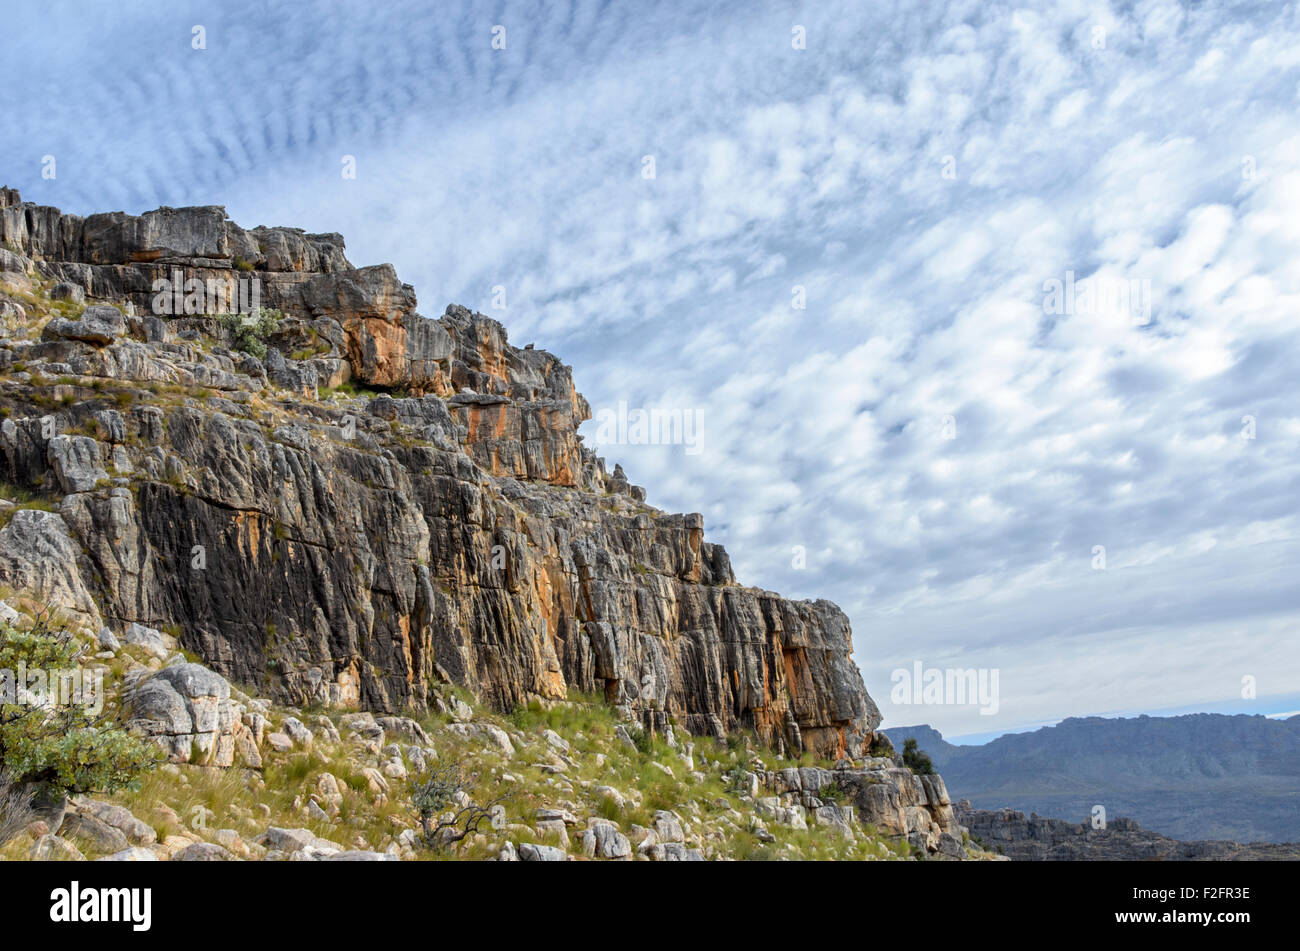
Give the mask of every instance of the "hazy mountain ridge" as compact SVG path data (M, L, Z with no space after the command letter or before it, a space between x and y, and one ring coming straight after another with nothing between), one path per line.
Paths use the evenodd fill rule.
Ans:
M977 809L1012 809L1078 821L1090 816L1094 805L1104 805L1109 817L1129 816L1148 829L1179 839L1287 842L1300 840L1300 715L1282 720L1250 715L1192 714L1174 717L1074 718L1032 732L1006 735L980 746L957 746L927 725L885 729L897 747L913 735L944 775L955 798L968 798Z

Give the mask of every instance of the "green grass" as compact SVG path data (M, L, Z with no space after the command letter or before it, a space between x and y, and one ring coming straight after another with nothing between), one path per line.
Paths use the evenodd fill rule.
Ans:
M563 736L578 732L595 736L611 736L619 722L615 713L598 694L588 694L572 690L565 701L554 702L545 706L537 700L518 706L507 716L507 720L522 732L539 732L545 729L551 729Z
M357 384L348 379L333 387L321 387L318 391L322 400L333 397L348 398L361 398L372 399L380 395L380 391Z

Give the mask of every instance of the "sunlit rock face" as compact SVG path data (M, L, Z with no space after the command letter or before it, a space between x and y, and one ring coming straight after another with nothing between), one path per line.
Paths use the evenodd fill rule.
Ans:
M829 601L798 602L736 584L724 549L704 541L701 515L668 515L644 504L644 493L584 447L576 428L592 415L567 366L546 351L511 346L501 323L454 305L435 321L419 315L415 292L387 265L353 268L340 237L283 228L241 229L218 206L77 217L25 203L8 190L0 198L6 287L36 293L53 282L79 286L90 303L114 305L123 317L68 322L0 344L0 466L5 481L47 495L54 504L41 533L29 531L29 516L7 532L17 546L42 537L75 539L76 556L53 545L0 558L0 575L50 576L83 613L91 590L110 624L175 625L182 644L227 678L293 704L321 702L392 711L421 708L433 681L461 683L501 709L535 697L559 699L576 688L628 706L651 728L674 720L698 735L753 728L764 741L792 752L859 755L881 718L852 661L848 618ZM264 360L235 349L231 328L216 315L234 302L281 311ZM41 309L15 295L12 305L36 326Z

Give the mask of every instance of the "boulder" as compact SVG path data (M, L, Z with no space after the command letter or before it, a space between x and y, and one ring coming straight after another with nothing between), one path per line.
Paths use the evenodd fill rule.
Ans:
M129 644L140 647L153 657L164 660L170 656L177 648L176 639L157 630L138 623L133 622L124 629L122 636L122 640Z
M149 849L138 847L131 847L98 859L97 861L159 861L157 854Z
M338 853L344 851L337 843L319 837L309 829L302 828L294 829L273 826L268 828L258 840L259 844L290 854L309 849L323 852Z
M322 860L334 862L361 862L384 861L399 861L398 857L387 853L362 850L347 850L325 856Z
M521 843L517 849L519 861L566 861L568 857L564 850L557 847L530 843Z
M684 844L677 842L651 844L646 850L646 854L652 861L661 862L686 861L705 861L701 851L694 849L688 849Z
M512 758L515 754L515 748L507 733L499 727L489 723L475 722L473 723L453 723L448 726L449 730L467 738L473 737L481 740L503 752L506 756Z
M431 742L427 732L415 721L406 717L385 716L376 718L377 725L387 733L401 737L409 742L425 746Z
M49 297L53 300L65 300L80 304L85 302L86 297L84 288L70 282L61 282L54 285L49 292Z
M297 718L290 716L284 719L281 730L295 745L303 749L310 749L314 738L311 730Z
M680 818L674 813L661 810L654 813L654 825L656 840L662 843L672 842L676 843L683 842L685 837Z
M53 300L66 300L78 304L84 303L86 298L85 289L79 285L68 282L61 282L54 285L49 292L49 297Z
M129 810L121 806L83 797L72 801L78 815L84 817L91 817L121 832L132 846L152 846L157 840L156 833L153 828L133 815Z
M230 685L224 678L200 664L180 663L162 670L127 691L124 706L126 726L153 739L167 750L173 761L221 767L234 765L238 738L248 730L241 720L239 707L231 700Z
M86 309L78 319L54 318L44 326L41 337L46 340L74 340L102 346L112 343L126 334L126 321L124 315L115 307L104 305L92 305Z
M128 839L121 831L90 815L71 813L65 817L60 834L67 838L71 838L82 843L94 852L111 853L123 850L130 846Z
M71 842L54 834L45 834L36 840L29 851L29 858L33 861L84 861L85 857Z
M615 824L608 819L591 819L588 828L584 833L582 841L584 854L588 856L610 859L625 859L630 857L632 853L631 844L627 837L620 832Z
M236 858L225 849L216 843L199 842L186 847L172 856L172 861L190 862L197 861L205 862L214 861L232 861Z

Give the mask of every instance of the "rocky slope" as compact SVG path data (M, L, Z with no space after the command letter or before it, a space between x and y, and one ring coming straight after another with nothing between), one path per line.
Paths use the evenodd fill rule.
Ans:
M994 858L967 843L939 778L915 776L891 756L828 763L807 755L794 762L754 743L752 735L732 734L726 741L692 736L670 725L653 736L599 696L533 702L504 715L485 708L459 688L437 682L428 689L428 710L418 718L325 708L322 712L283 707L244 692L182 651L169 633L132 624L118 636L105 626L95 638L80 633L82 670L103 675L106 717L160 744L170 761L145 774L137 787L111 794L48 798L16 824L0 787L0 860L211 861L383 861L457 858L511 861L617 860L668 861L780 859L887 860L909 858ZM472 803L485 808L484 820L457 842L431 840L417 808L416 791L427 778L450 766L460 778L445 804L444 820ZM0 640L33 624L27 598L9 596L16 606L0 600Z
M796 830L807 813L847 830L860 821L929 855L964 854L942 782L914 776L895 761L866 756L880 717L853 662L848 618L829 601L798 602L736 583L725 550L704 540L701 516L665 514L645 504L645 493L583 446L577 427L591 415L566 366L545 351L511 346L500 323L453 305L436 321L417 314L415 294L388 266L353 268L340 237L284 228L241 229L218 206L80 217L26 202L0 189L0 497L0 583L23 605L49 603L120 677L121 715L166 746L176 767L266 770L267 757L294 754L265 722L272 706L301 726L296 710L317 705L332 712L317 727L349 748L339 710L418 718L451 716L453 688L483 708L440 725L496 743L492 716L537 706L550 710L577 695L600 697L631 730L728 742L752 734L760 751L824 764L792 772L778 759L754 767L748 797L762 813ZM402 772L435 758L433 745L387 753L383 726L362 748ZM355 775L381 766L349 759ZM255 321L226 315L261 308Z

